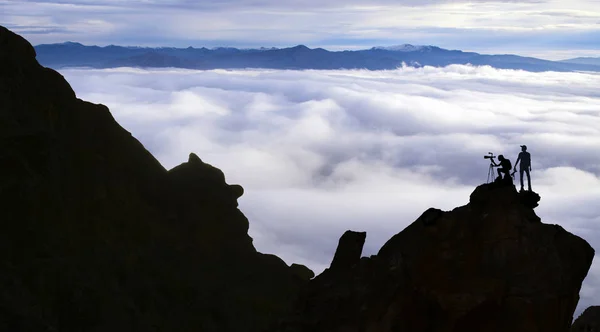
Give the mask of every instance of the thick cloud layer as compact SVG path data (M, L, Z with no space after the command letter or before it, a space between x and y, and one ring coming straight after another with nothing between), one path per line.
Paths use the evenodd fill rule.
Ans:
M533 189L543 196L538 212L545 223L556 223L588 240L594 247L600 248L600 127L600 75L584 73L538 73L454 65L444 68L404 68L392 71L293 71L259 70L234 71L148 70L125 68L105 70L70 69L62 71L81 98L109 106L118 121L144 143L168 169L184 161L190 152L195 152L205 161L224 170L229 183L241 183L247 191L240 200L241 208L250 220L250 233L258 250L277 254L288 262L304 263L319 272L330 263L339 236L348 229L368 231L364 255L373 254L393 235L412 222L430 206L448 210L465 203L475 186L486 181L489 162L482 157L489 152L503 154L514 162L522 144L527 144L532 156ZM600 295L600 264L595 262L584 285L580 309L593 303Z

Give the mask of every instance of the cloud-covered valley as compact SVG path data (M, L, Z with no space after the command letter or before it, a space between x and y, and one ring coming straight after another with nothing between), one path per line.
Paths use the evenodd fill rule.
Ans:
M443 68L402 68L391 71L282 71L278 70L200 71L172 69L150 70L123 68L105 70L69 69L60 71L72 85L79 98L108 106L119 123L132 133L169 169L185 161L192 151L203 160L223 170L229 183L240 183L246 190L240 201L240 208L250 220L250 233L258 250L276 254L289 263L304 263L318 273L330 263L339 237L347 229L368 231L364 255L374 254L391 237L413 221L430 206L448 210L466 203L475 186L486 181L489 162L482 157L489 152L506 156L514 163L521 144L526 144L532 156L532 186L542 197L537 213L545 223L555 223L584 238L595 248L600 248L600 94L600 75L587 73L538 73L454 65ZM579 311L600 297L600 264L596 260L584 284Z

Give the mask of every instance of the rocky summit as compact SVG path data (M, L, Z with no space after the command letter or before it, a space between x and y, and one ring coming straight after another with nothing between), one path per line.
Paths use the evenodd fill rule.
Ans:
M348 231L342 236L331 267L311 281L296 304L295 314L282 321L274 330L289 332L404 332L417 331L440 332L493 332L569 331L579 297L579 291L593 259L594 251L587 242L556 225L543 224L532 208L539 200L539 196L532 192L518 193L512 184L494 183L479 186L473 192L467 205L447 211L431 208L405 229L391 238L375 256L360 257L366 233Z
M237 199L245 193L240 185L228 184L223 173L191 152L187 161L168 171L133 137L115 121L107 107L80 100L59 72L38 65L34 49L25 39L0 26L0 331L156 331L249 332L272 331L305 332L370 332L569 331L579 292L595 252L585 241L558 226L543 224L534 211L541 198L534 192L518 193L510 182L477 186L467 205L448 211L430 208L412 224L391 238L374 257L361 257L367 233L348 231L341 237L330 267L317 277L307 267L296 264L289 266L276 256L257 252L248 234L249 222L238 208Z

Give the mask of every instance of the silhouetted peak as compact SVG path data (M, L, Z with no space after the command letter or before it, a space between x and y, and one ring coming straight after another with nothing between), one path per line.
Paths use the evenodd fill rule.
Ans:
M194 153L191 153L189 154L188 163L193 164L203 164L202 160Z
M30 62L34 60L36 56L36 52L32 45L29 42L19 35L16 34L4 27L0 25L0 61L5 61L5 59L10 58L17 60Z
M54 98L54 103L60 103L62 107L73 101L75 97L75 93L59 72L41 67L36 60L36 52L32 45L26 40L20 36L5 28L0 25L0 73L6 77L12 77L13 80L22 80L26 76L31 77L32 73L36 73L35 82L45 90ZM9 125L11 121L0 121L0 127L3 125ZM36 92L36 98L40 97L41 92ZM16 108L19 112L23 112L22 108ZM47 122L47 127L52 127ZM103 114L103 112L93 114Z
M198 204L201 202L211 202L211 204L222 206L238 206L237 199L243 195L244 191L243 186L236 184L227 184L224 173L219 169L209 164L204 162L194 153L190 153L188 161L177 166L168 171L168 175L171 183L173 192L171 196L180 202L188 202L185 204ZM244 229L247 231L247 224Z
M225 185L225 178L223 172L219 169L209 164L205 163L194 153L190 153L188 161L177 166L168 171L169 174L172 178L181 180L181 183L195 186L199 182L205 182L207 181L219 185ZM210 189L208 187L204 190Z
M331 270L342 270L350 268L359 262L362 252L366 237L366 232L357 232L348 230L340 238L334 257L330 266Z

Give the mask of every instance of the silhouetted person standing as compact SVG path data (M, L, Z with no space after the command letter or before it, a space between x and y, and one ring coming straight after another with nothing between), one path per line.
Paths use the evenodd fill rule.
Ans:
M501 167L499 168L498 169L498 177L501 179L508 179L510 176L510 171L512 167L510 160L506 159L503 155L498 155L499 164L496 164L492 158L492 162L494 166L495 167ZM504 177L502 177L502 174L504 174Z
M520 171L520 175L521 191L524 191L523 176L524 171L527 175L528 189L530 191L532 191L531 186L530 172L531 170L531 158L530 153L526 151L528 146L524 145L521 145L522 152L520 152L517 159L515 163L515 171L512 173L516 172L516 166L521 162L519 170Z

